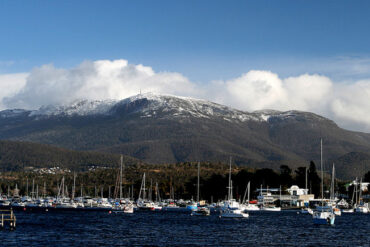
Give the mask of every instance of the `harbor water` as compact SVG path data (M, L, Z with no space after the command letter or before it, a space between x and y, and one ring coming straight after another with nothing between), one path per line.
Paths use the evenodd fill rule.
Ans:
M206 217L196 217L184 212L136 212L132 214L117 214L106 212L76 212L72 211L64 212L60 211L52 212L17 212L17 227L15 231L0 230L0 246L7 246L370 246L370 214L345 214L341 217L337 217L334 226L317 226L313 224L312 216L299 214L295 211L269 212L251 212L249 218L243 219L220 219L217 214Z

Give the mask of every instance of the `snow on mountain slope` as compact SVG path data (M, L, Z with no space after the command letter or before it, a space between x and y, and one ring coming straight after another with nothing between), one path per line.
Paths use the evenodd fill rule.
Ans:
M40 116L45 115L50 116L55 115L53 116L60 115L69 115L67 116L75 115L84 116L88 115L107 114L112 107L117 101L110 100L100 101L96 101L83 100L77 101L69 105L55 106L51 105L42 107L35 111L31 111L30 116Z
M126 105L144 100L149 102L145 107L138 107L137 112L142 112L143 116L141 117L161 117L165 118L176 117L188 117L190 116L198 118L211 118L218 117L230 121L240 121L255 120L260 122L261 118L254 114L237 110L232 108L204 100L185 97L181 97L168 95L158 95L150 93L133 96L122 101L117 104Z
M95 101L86 100L76 101L68 105L63 105L55 106L51 105L41 107L37 110L29 111L17 109L1 111L0 116L1 118L15 117L26 114L30 117L34 116L38 118L42 117L59 116L78 116L101 115L111 115L131 107L131 112L140 113L143 118L153 117L164 118L184 118L188 117L203 118L220 118L226 121L235 122L255 121L264 122L268 122L272 119L286 119L300 117L309 114L314 115L314 114L295 111L282 112L273 110L264 110L252 112L252 113L235 109L205 100L183 97L167 95L161 95L150 93L140 94L119 101L111 100ZM145 102L140 105L139 102Z

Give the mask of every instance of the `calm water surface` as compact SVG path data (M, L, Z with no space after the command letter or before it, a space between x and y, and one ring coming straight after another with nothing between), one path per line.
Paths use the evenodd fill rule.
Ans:
M249 219L220 219L215 215L208 217L192 217L186 213L162 212L137 212L132 215L121 214L117 215L104 212L16 212L17 220L17 229L13 231L4 230L0 231L0 246L7 246L370 246L370 215L356 214L347 214L336 218L335 226L317 226L313 225L311 216L298 214L293 211L287 212L251 212Z

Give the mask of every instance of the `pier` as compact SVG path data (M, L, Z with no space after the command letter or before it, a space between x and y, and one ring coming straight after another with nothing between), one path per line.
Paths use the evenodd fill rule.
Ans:
M8 209L4 209L0 210L1 214L0 230L5 228L8 223L10 230L15 230L16 226L16 217L14 213L12 208Z

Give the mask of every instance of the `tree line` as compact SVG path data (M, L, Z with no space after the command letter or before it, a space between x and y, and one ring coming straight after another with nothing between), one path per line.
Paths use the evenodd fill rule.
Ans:
M21 195L30 194L32 190L36 193L37 188L39 196L45 195L52 196L57 194L63 176L68 196L72 196L72 188L74 176L76 176L75 196L94 196L114 197L114 191L117 191L119 168L98 168L92 171L87 171L56 174L40 174L33 172L9 172L1 173L0 179L0 189L2 193L6 194L8 190L12 191L17 185ZM196 198L197 171L197 163L193 162L182 162L184 163L159 165L135 164L125 167L124 171L123 186L124 195L138 197L142 176L146 172L146 184L147 192L152 194L154 199L155 189L155 184L158 184L158 192L162 198L169 198L172 190L175 198L187 199ZM251 182L251 192L256 196L255 191L262 186L264 188L281 188L283 195L291 185L297 185L301 188L305 188L306 184L310 194L315 194L315 198L321 195L320 188L321 179L317 171L315 163L311 161L308 167L299 167L293 170L288 165L281 165L278 171L269 168L255 169L238 166L232 166L233 195L237 199L242 198L248 183ZM220 163L201 162L200 167L200 198L209 201L216 201L224 199L227 194L228 176L228 165ZM348 193L344 181L336 180L336 192L344 194ZM331 179L329 174L324 175L324 191L328 191ZM370 170L364 177L364 181L370 181Z

